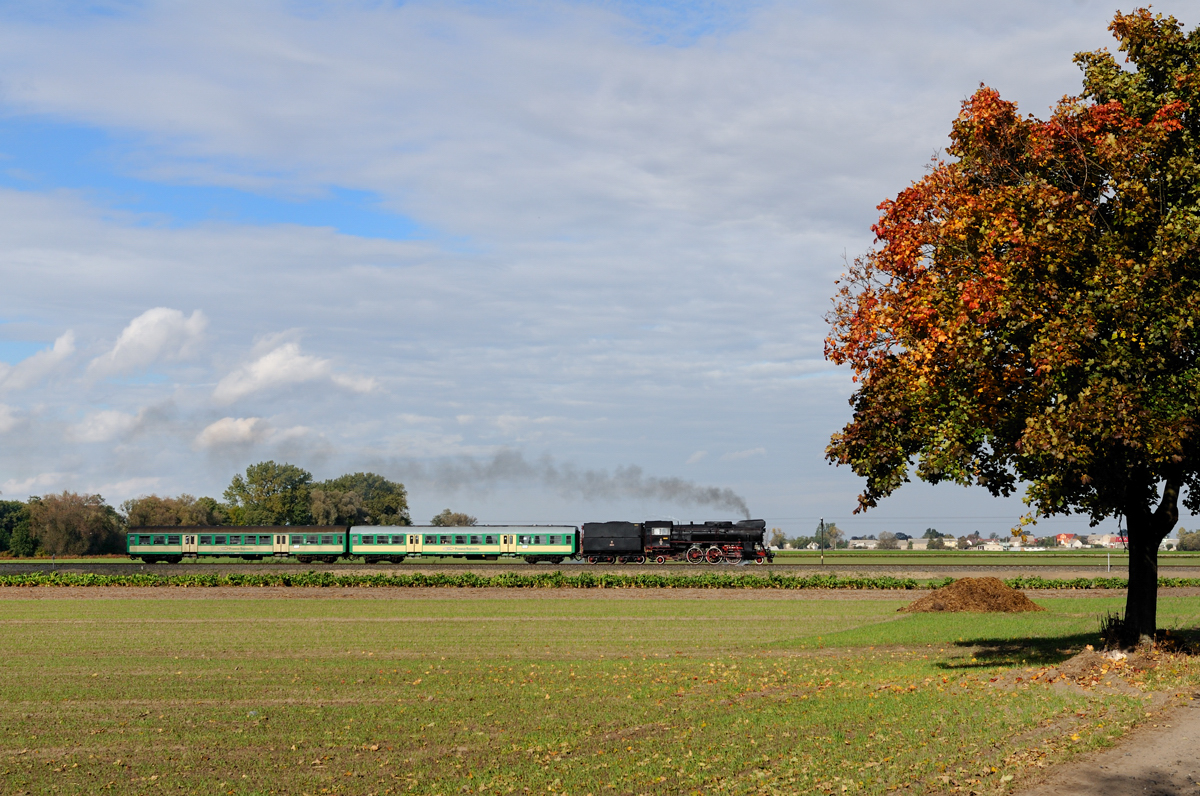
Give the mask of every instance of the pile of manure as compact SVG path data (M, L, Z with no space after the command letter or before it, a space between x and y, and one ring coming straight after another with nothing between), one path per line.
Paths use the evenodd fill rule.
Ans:
M907 606L900 608L899 612L988 612L1007 613L1041 611L1045 609L1028 599L1023 593L1008 586L1000 579L994 577L961 578L948 585L937 589Z

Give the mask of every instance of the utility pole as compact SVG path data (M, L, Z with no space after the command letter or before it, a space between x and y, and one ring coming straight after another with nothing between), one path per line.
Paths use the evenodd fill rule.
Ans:
M820 518L818 529L818 542L821 553L821 567L823 567L824 561L824 551L826 543L826 530L823 518Z

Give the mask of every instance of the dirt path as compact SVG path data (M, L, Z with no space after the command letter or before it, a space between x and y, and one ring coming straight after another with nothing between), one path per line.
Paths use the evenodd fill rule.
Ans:
M1041 784L1014 793L1018 796L1123 796L1135 794L1152 794L1156 796L1192 796L1200 793L1200 693L1187 706L1174 708L1155 717L1154 722L1128 734L1115 746L1107 750L1090 753L1074 761L1055 767Z

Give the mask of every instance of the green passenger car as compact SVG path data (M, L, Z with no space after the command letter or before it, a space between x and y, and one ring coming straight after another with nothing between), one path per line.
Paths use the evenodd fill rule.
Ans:
M346 555L348 531L344 526L253 526L231 527L193 526L132 527L127 536L127 552L134 559L140 558L147 563L180 563L184 558L199 559L205 557L231 557L255 561L267 558L294 558L302 563L310 563L317 559L331 564Z
M150 527L131 529L126 538L127 553L134 559L140 558L146 563L156 563L160 561L171 563L180 563L184 557L183 536L180 527Z
M388 561L398 563L408 557L457 557L469 560L496 560L502 557L522 557L529 563L558 563L578 553L578 529L572 526L477 526L455 527L431 526L353 526L350 530L349 555L362 557L369 563Z

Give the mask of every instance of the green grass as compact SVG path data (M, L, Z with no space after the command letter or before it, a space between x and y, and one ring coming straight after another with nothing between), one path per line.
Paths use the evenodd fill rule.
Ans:
M1042 754L1054 760L1072 749L1107 743L1144 713L1143 697L1078 692L1037 684L998 689L991 678L1060 662L1094 638L1098 613L1120 607L1118 598L1044 600L1048 612L1006 616L897 614L907 600L757 599L734 592L707 599L626 598L557 592L481 598L448 591L429 596L370 599L172 599L0 600L5 649L0 671L0 793L336 793L541 794L882 792L899 785L940 792L948 783L995 790ZM1162 598L1160 623L1191 628L1200 623L1200 598ZM1186 662L1146 679L1145 687L1164 689L1198 680Z
M838 550L824 552L825 567L860 567L886 565L925 566L998 566L1018 568L1051 566L1107 569L1110 559L1112 568L1127 568L1128 554L1123 550L1089 550L1014 552L1000 551L919 551ZM776 553L775 566L801 565L818 566L822 555L817 551L782 551ZM1177 551L1160 551L1158 558L1160 566L1183 567L1200 567L1200 553Z

